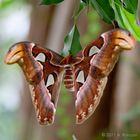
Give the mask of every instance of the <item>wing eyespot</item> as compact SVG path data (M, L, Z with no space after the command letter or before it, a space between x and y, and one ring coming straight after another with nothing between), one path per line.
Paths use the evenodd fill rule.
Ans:
M49 74L49 75L46 82L46 87L48 87L54 84L55 80L55 78L53 74Z
M45 62L47 57L46 57L44 53L39 53L35 58L35 60L41 62Z
M92 47L91 47L89 51L88 56L91 56L99 52L101 50L99 49L95 46L94 46Z
M77 74L76 82L82 83L82 85L85 81L85 80L84 76L85 78L84 71L80 70L82 71L79 71L78 76Z

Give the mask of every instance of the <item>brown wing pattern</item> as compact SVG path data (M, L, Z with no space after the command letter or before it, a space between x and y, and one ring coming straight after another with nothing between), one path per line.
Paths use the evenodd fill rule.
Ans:
M121 51L125 50L129 50L133 48L135 44L135 42L133 38L129 33L125 31L120 29L115 29L117 30L112 30L101 35L101 36L103 39L103 43L99 43L103 45L102 46L98 46L101 48L99 52L91 58L90 63L90 67L86 67L89 68L88 75L84 83L78 90L76 94L76 99L75 103L76 109L76 123L78 123L78 124L83 122L93 113L97 106L103 93L103 91L107 82L107 77L112 70L117 61Z
M82 85L84 83L77 82L76 80L80 71L83 71L84 73L84 79L86 80L87 77L89 73L90 65L90 60L97 54L96 52L94 53L90 56L89 54L92 47L97 47L99 49L101 48L104 42L103 38L101 37L100 37L85 47L82 51L78 53L76 58L78 62L79 59L79 63L74 64L74 71L73 69L74 73L74 77L75 85L74 90L75 88L75 93L77 93L79 89Z
M59 92L60 87L63 75L64 73L64 83L66 83L67 87L71 85L75 92L76 99L75 103L76 109L76 123L82 123L93 113L97 106L103 93L103 91L107 82L107 78L117 61L120 54L124 50L128 50L132 49L135 45L135 41L131 35L126 31L120 29L116 29L110 31L103 34L97 39L90 44L74 58L71 55L65 58L62 57L56 53L47 49L40 48L35 43L27 42L21 42L16 44L12 46L6 56L5 61L8 64L18 63L21 67L23 71L30 86L31 90L32 99L35 107L38 120L41 124L49 124L53 123ZM84 83L76 81L81 70L84 74ZM91 55L90 54L90 50L94 47L92 46L96 46L100 51ZM45 57L44 61L36 60L37 56L42 53ZM54 82L48 85L47 84L49 80L49 76L53 77Z
M49 124L53 123L58 98L60 85L61 79L61 75L62 69L58 66L52 65L54 64L50 62L55 62L55 58L54 60L52 53L54 52L51 52L42 48L37 47L37 45L33 43L29 42L20 42L11 47L6 57L5 62L8 64L18 63L21 67L26 77L26 78L30 85L32 98L35 107L38 120L41 124ZM48 87L45 86L45 82L47 82L49 74L52 74L54 78L55 82L56 83L54 83ZM44 62L40 62L36 60L35 61L35 57L40 53L43 53L45 56L45 60ZM57 60L62 58L58 56Z

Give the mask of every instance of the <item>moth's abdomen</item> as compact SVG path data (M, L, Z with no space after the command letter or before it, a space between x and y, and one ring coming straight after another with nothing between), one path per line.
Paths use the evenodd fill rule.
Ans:
M64 78L64 84L67 89L72 92L74 91L74 82L73 78L74 80L73 75L73 69L71 65L65 65L65 69Z

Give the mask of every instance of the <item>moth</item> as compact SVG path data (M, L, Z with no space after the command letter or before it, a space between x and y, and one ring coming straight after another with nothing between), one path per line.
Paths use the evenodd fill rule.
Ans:
M9 50L5 58L5 63L10 64L18 63L23 71L26 78L29 84L31 91L32 100L35 107L37 118L40 124L46 124L48 125L53 123L59 95L61 84L63 80L65 86L69 91L74 93L75 97L76 119L76 123L79 124L85 121L94 111L99 103L105 87L107 82L108 76L114 67L119 57L120 53L124 50L131 50L135 45L135 41L128 31L120 29L114 29L109 31L102 34L94 41L88 45L74 57L71 55L66 56L68 57L63 57L55 52L48 49L41 48L38 44L31 42L20 42L13 45ZM82 71L84 80L83 83L77 79ZM42 53L45 59L43 61L35 59ZM95 46L99 50L92 54L90 54L91 49L95 48ZM48 85L48 80L50 76L53 78L53 82Z

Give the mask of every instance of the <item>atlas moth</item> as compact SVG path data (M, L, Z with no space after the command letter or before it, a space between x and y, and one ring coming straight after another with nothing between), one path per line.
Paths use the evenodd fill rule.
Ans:
M74 57L75 56L69 55L64 57L51 50L42 48L38 44L31 42L20 42L13 45L9 50L5 58L5 63L9 64L18 63L23 71L28 82L31 90L31 94L33 103L35 107L37 118L40 124L46 124L48 125L53 123L59 95L61 84L63 80L65 86L70 92L74 93L75 99L76 119L76 123L79 124L85 121L88 117L92 115L99 103L103 93L105 87L107 82L108 76L114 67L119 57L120 53L124 50L131 50L135 45L135 41L128 31L120 29L114 29L109 31L102 34L95 40L88 45ZM44 60L42 61L37 59L38 55L43 55ZM78 78L81 73L83 73L83 81L79 81ZM49 76L53 79L51 84L48 84ZM97 51L91 54L91 50L96 47Z

